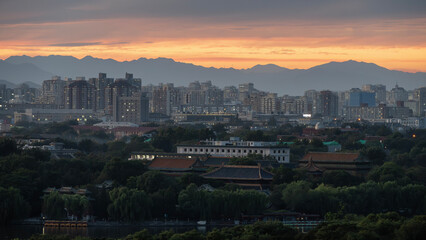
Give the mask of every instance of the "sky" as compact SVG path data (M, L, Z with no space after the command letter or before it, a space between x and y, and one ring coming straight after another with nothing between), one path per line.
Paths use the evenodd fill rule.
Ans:
M0 0L0 58L5 59L10 56L21 55L35 56L60 55L70 55L80 58L89 55L100 58L112 58L119 61L128 61L140 58L156 58L161 57L172 58L177 61L193 63L197 65L219 67L248 68L258 64L275 64L283 67L304 69L332 61L354 60L375 63L386 68L411 72L426 71L426 0L420 0L226 0L14 0Z

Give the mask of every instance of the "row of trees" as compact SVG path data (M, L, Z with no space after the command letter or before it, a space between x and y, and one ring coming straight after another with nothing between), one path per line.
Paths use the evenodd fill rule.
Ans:
M168 230L157 234L152 234L146 229L127 236L122 238L124 240L133 240L137 239L146 240L240 240L262 239L275 240L281 239L294 240L342 240L365 239L371 239L378 240L382 239L391 240L422 240L426 234L426 216L416 216L410 219L406 219L395 213L387 213L385 214L371 214L365 217L350 215L343 216L337 219L330 219L307 233L302 233L279 222L259 222L249 225L242 225L211 230L204 234L198 231L193 230L182 233L176 233L172 230ZM33 235L31 240L66 240L73 238L65 236ZM75 239L91 240L91 238L76 237Z
M418 184L399 185L395 182L378 183L370 181L356 186L344 187L333 187L322 184L313 188L311 183L304 180L275 186L271 199L275 207L281 209L286 209L301 212L314 213L324 215L329 212L338 212L362 214L376 213L392 211L398 211L403 212L408 215L426 214L426 186Z

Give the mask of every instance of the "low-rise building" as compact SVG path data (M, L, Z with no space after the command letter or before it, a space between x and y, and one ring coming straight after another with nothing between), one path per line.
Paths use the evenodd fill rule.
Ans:
M177 145L177 153L190 154L208 155L222 157L244 157L250 154L258 154L264 157L269 157L274 159L280 163L290 163L290 149L281 145L276 142L268 142L246 141L241 141L237 138L229 141L202 141L198 144L194 145Z
M246 188L250 188L260 190L268 189L273 179L273 174L269 172L262 168L259 163L259 166L233 165L223 165L219 168L207 173L201 175L203 178L224 181L227 183L231 183L239 185Z
M318 168L322 171L333 170L343 170L354 175L363 175L367 173L371 168L371 162L361 157L359 153L340 153L318 152L312 152L306 154L299 162L299 167L304 168L313 164L308 164L310 160Z

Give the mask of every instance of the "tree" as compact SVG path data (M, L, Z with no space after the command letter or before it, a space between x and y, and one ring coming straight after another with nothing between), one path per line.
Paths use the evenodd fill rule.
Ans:
M117 220L134 221L143 220L147 219L151 217L151 212L152 202L148 195L143 191L135 189L129 189L126 187L121 187L119 188L115 188L109 192L109 196L110 194L111 203L108 207L108 213L111 218Z
M165 152L171 152L173 149L173 143L171 139L171 138L163 136L155 136L152 141L151 143L153 147L163 150Z
M62 195L62 197L64 201L64 206L67 210L67 213L70 215L76 216L77 218L80 217L87 215L90 209L90 204L88 199L86 196L76 195Z
M0 187L0 225L6 224L12 220L24 217L28 214L29 209L29 205L23 198L18 189L12 188L6 188Z
M357 177L352 175L345 171L341 170L336 170L332 171L325 171L322 177L322 181L323 183L331 185L335 187L347 186L351 186L359 184L362 180L360 177Z
M397 239L402 240L419 240L423 239L426 235L426 215L421 215L423 216L415 216L411 219L407 221L403 224L401 226L397 231L396 236L397 234Z
M138 176L142 174L146 171L146 168L142 161L138 160L123 160L115 158L108 162L103 169L100 176L99 175L98 181L111 180L117 181L119 183L124 185L127 181L128 178L134 176Z
M370 147L366 149L361 151L362 154L369 160L370 160L372 164L376 165L380 165L384 163L386 159L386 154L382 148L380 147Z
M43 211L44 215L48 217L50 219L63 219L66 215L65 206L65 202L61 195L57 192L55 191L43 197Z
M404 170L399 166L396 164L392 162L386 162L381 166L371 170L368 175L368 179L371 180L378 182L395 181L401 180L405 178L406 178Z
M274 185L278 185L284 183L289 183L295 180L295 178L294 180L295 172L290 168L289 168L282 165L278 168L276 168L273 170L274 174L273 179L273 183Z
M9 138L0 138L0 156L7 156L11 154L19 152L18 151L17 146L15 141Z
M296 211L303 208L304 206L304 202L306 201L308 193L310 189L310 183L309 183L305 181L297 181L289 184L285 187L282 193L282 198L286 206L286 208L291 210Z

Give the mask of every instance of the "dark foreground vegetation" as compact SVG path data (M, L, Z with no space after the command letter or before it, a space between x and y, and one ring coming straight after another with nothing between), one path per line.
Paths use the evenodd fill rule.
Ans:
M426 130L416 130L403 132L393 131L383 126L353 125L357 132L341 132L337 129L327 130L328 141L338 141L346 152L359 152L373 162L373 169L365 176L355 176L343 171L327 171L320 178L309 175L301 169L284 167L269 170L275 174L269 195L258 191L241 189L239 186L205 179L193 173L178 177L173 177L149 170L142 160L132 161L127 160L131 151L143 151L174 152L176 144L196 142L205 138L227 139L231 136L238 136L245 140L262 141L275 141L277 134L286 136L283 141L290 142L291 158L296 161L309 151L327 151L319 139L310 141L298 140L293 136L301 131L302 127L286 125L267 131L253 131L243 128L232 133L226 132L223 125L217 125L210 129L198 127L162 127L156 136L149 140L136 136L120 140L112 140L110 136L88 132L79 135L70 127L72 123L53 123L55 124L22 126L14 131L24 136L34 133L62 133L53 141L65 143L65 147L81 150L74 159L51 159L49 152L36 149L22 150L14 138L0 138L0 224L7 224L23 218L45 216L49 219L64 219L71 214L79 219L86 215L95 216L96 220L135 222L159 219L197 220L228 220L239 219L242 215L281 211L293 211L318 215L327 219L327 223L307 234L300 234L277 223L264 223L212 231L204 235L194 231L182 234L167 232L145 238L150 239L273 239L274 233L277 237L290 236L286 239L416 239L409 236L425 225L426 208ZM44 188L65 186L90 190L90 196L61 194L57 192L43 193ZM368 135L384 137L384 141L370 141L365 144L359 142ZM232 159L231 164L253 164L253 158ZM111 188L96 187L106 180L112 180ZM142 239L146 231L127 237L131 239ZM213 187L215 191L209 191L201 187L205 183ZM48 239L49 235L34 237Z
M215 229L204 234L196 230L189 231L184 233L175 233L171 230L162 232L158 234L152 234L147 230L143 230L127 236L121 239L130 240L164 240L168 239L173 240L244 240L270 239L301 240L360 240L365 239L378 240L382 239L391 240L422 240L426 234L426 216L417 216L407 219L394 212L390 212L385 214L371 214L365 217L353 215L348 215L338 218L334 218L330 216L329 220L308 233L303 233L278 222L258 222L251 225L243 225L232 227L219 229ZM74 238L64 235L60 236L54 235L34 235L29 239L36 240L60 240L75 239L75 240L92 239L85 237L78 237Z

